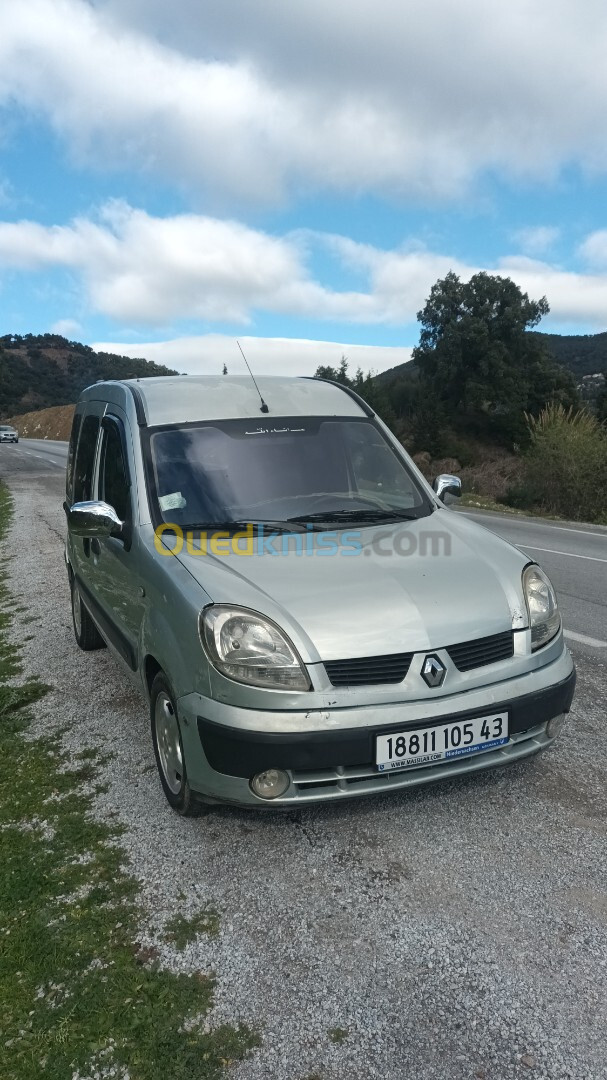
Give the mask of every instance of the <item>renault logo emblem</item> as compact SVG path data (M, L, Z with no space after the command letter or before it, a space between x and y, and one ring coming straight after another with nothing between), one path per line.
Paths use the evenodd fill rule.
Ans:
M434 654L430 654L425 657L421 670L421 674L427 685L431 688L437 688L441 686L446 673L446 669L439 657Z

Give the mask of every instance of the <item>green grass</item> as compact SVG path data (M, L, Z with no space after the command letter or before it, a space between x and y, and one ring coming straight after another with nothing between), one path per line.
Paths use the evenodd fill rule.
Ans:
M558 521L567 520L554 515L550 515L531 509L520 509L497 501L492 497L468 492L463 494L459 500L459 504L464 506L497 512L501 514L507 514L512 516L527 517L536 517L543 520Z
M463 494L458 501L460 505L503 513L518 516L542 516L529 511L525 511L511 507L497 501L492 497L468 492Z
M167 940L171 941L178 950L182 951L187 944L195 940L200 934L205 934L211 937L217 936L219 928L219 914L211 908L206 908L189 919L179 913L165 925L165 933Z
M20 670L19 651L10 642L10 601L0 566L0 1029L0 1077L4 1080L82 1080L96 1074L138 1080L213 1080L224 1076L227 1064L244 1056L259 1040L249 1029L224 1026L205 1033L199 1022L212 1006L214 980L211 974L178 975L158 969L153 950L139 948L136 936L142 920L135 881L127 870L118 827L94 821L90 814L93 797L82 788L94 778L102 755L86 749L70 762L61 749L60 736L26 739L30 707L42 699L47 688L32 679L17 683ZM174 929L176 946L184 933L208 932L217 925L215 913L206 912L204 928L200 916ZM10 507L6 490L0 486L0 543L4 540Z
M345 1041L349 1033L348 1029L339 1027L329 1028L328 1035L331 1042L338 1045Z

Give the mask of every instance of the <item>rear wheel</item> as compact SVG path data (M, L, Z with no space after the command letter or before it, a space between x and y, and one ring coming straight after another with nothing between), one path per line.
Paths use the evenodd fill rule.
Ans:
M174 697L166 676L160 670L153 680L150 696L150 704L152 739L157 766L164 793L171 807L183 816L194 816L201 812L202 807L192 792L188 781L179 722Z
M73 575L70 573L71 602L74 633L77 644L84 651L92 651L105 647L105 643L82 601L81 595Z

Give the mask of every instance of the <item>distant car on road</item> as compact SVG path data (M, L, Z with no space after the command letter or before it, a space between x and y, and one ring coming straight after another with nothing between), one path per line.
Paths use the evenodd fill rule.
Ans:
M17 430L8 425L0 425L0 442L7 442L18 443L19 437Z
M443 474L430 487L397 440L366 403L346 388L317 378L260 378L224 378L168 377L100 383L85 390L76 408L67 464L67 561L75 636L84 651L108 644L150 701L152 739L163 789L171 807L186 815L203 802L300 807L308 803L388 792L518 761L549 746L561 730L573 696L576 671L565 643L554 589L543 570L522 551L445 506L446 494L459 494L459 479Z

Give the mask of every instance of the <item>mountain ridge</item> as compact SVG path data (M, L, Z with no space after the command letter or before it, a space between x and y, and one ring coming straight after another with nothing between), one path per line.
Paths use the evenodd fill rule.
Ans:
M143 358L133 358L111 353L95 352L91 347L55 334L46 333L39 335L0 335L0 417L13 417L52 407L74 404L84 387L101 379L117 379L175 375L177 371ZM560 335L529 331L543 340L549 353L555 361L571 371L578 382L598 373L607 374L607 331L589 335ZM380 385L405 376L414 377L417 370L413 360L372 376L373 381Z
M595 374L607 374L607 331L586 335L565 335L551 334L538 331L527 331L542 340L550 355L557 363L571 371L577 381ZM417 369L413 360L374 375L374 380L380 383L407 375L414 376Z
M0 417L14 416L51 407L74 404L83 388L101 379L118 379L175 375L179 372L143 358L133 358L110 353L96 352L90 347L51 333L38 335L5 335L0 337Z

